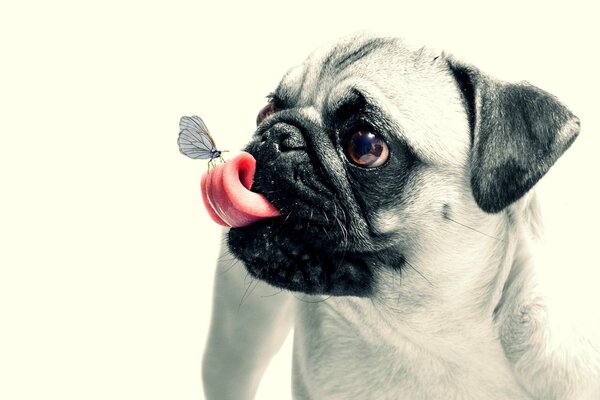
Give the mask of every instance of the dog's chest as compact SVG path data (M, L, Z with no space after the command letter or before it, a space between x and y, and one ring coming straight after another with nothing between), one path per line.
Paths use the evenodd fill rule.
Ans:
M364 321L365 330L355 326L356 319L338 314L325 304L299 304L295 331L293 379L294 399L433 399L529 399L527 395L515 381L508 368L498 367L497 359L486 362L487 353L480 353L481 358L475 365L466 359L462 362L451 363L432 356L428 352L409 343L390 344L373 334L373 321Z

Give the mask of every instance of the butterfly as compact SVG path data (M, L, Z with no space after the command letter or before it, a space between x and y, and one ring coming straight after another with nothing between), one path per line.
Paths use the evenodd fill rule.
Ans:
M181 153L193 159L208 159L209 169L214 166L216 158L223 162L222 153L223 151L217 150L215 143L206 126L201 118L197 116L183 116L180 120L180 131L178 139L178 145Z

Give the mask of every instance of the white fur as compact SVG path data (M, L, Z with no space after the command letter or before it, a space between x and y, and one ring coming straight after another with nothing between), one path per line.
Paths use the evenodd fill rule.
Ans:
M299 300L286 292L256 304L262 315L270 315L269 324L280 327L271 336L260 320L244 321L243 327L225 313L229 307L228 295L217 295L214 312L233 326L252 332L256 328L260 335L244 335L244 368L235 365L222 369L228 376L204 381L209 388L247 383L248 369L262 370L283 339L282 332L291 326L289 307L295 305L294 370L294 398L302 399L600 399L600 324L594 300L580 287L582 269L572 268L573 250L565 247L564 235L554 235L544 224L535 190L497 215L482 212L472 197L467 176L469 139L464 109L455 87L434 60L435 54L398 48L379 53L352 69L348 76L328 77L328 81L317 82L319 60L327 54L326 50L317 51L305 64L287 75L282 84L293 90L305 72L308 77L300 103L306 116L320 123L319 111L352 87L360 88L392 117L405 141L416 150L424 165L406 185L401 204L374 216L375 226L381 233L394 234L392 245L408 262L399 273L395 268L377 268L376 293L371 298L303 296ZM208 343L204 366L213 369L228 352L227 341L213 339ZM398 72L397 78L383 86L379 84L387 66ZM236 399L252 398L258 377L254 374L248 390L236 394ZM220 290L239 290L239 285L221 285ZM217 324L211 338L220 338Z

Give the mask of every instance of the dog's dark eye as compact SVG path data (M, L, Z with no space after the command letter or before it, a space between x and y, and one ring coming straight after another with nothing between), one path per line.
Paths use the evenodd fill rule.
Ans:
M260 110L257 116L256 122L258 127L263 121L263 120L275 113L276 109L275 107L275 103L271 100L267 105Z
M379 167L385 163L389 156L389 150L385 141L378 135L372 132L364 130L358 130L347 138L345 144L345 151L348 158L351 162L359 166L369 168Z

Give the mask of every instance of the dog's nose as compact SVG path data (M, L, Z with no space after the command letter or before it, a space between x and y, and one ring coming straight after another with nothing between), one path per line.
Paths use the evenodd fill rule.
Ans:
M290 124L279 122L274 125L267 131L263 135L262 140L263 142L270 141L277 147L279 151L284 152L296 150L306 150L306 143L301 131L298 127Z

